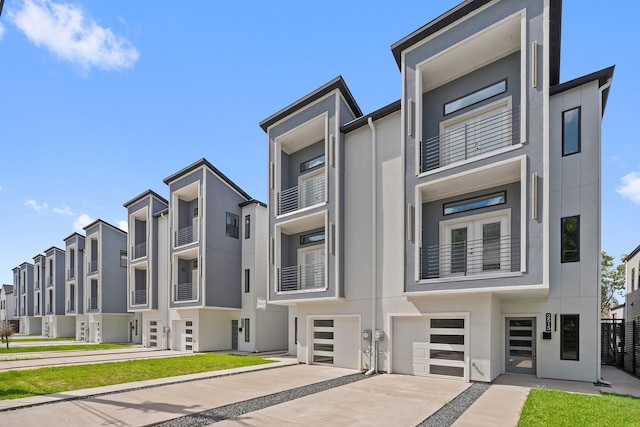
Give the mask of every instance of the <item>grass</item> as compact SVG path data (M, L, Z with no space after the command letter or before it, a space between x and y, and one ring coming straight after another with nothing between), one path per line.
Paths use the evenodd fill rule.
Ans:
M46 342L53 341L75 341L75 338L60 337L56 338L34 337L25 336L24 338L21 336L15 336L11 338L11 342L31 342L48 341Z
M521 414L518 427L529 427L550 426L559 427L588 426L592 427L629 426L640 426L640 399L627 396L622 396L609 394L595 395L578 394L552 390L532 389L526 401Z
M82 350L98 350L107 349L128 348L132 346L129 344L77 344L61 345L39 346L17 347L12 347L10 342L10 346L7 350L6 344L0 344L0 354L26 353L39 352L59 351Z
M102 386L211 371L254 365L272 363L262 357L220 354L198 354L194 355L156 359L136 360L86 365L69 366L12 371L0 373L0 399L4 400L28 397Z

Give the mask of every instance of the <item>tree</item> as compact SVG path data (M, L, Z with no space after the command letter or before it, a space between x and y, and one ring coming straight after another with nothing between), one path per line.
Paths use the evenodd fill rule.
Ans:
M625 288L625 266L623 262L614 267L614 257L609 255L602 251L601 272L601 317L608 317L610 309L619 303L615 293L624 292ZM625 259L625 255L621 256L621 260Z
M11 337L15 332L13 325L6 321L5 321L0 324L0 337L2 340L2 342L6 343L7 349L9 348L9 345Z

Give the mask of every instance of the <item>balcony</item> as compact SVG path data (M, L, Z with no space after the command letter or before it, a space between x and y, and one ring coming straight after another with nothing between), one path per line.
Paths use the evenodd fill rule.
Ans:
M445 245L436 245L421 249L420 279L438 279L452 277L461 277L502 274L520 271L520 235L505 235L504 236L475 240L467 240Z
M98 260L96 259L92 260L89 263L88 269L89 273L94 273L98 272Z
M46 314L49 315L53 314L53 310L51 304L48 304L46 307Z
M40 289L40 282L39 280L35 280L34 283L34 288L37 289L35 290Z
M198 234L199 228L197 220L194 220L192 225L182 228L175 232L175 245L176 247L184 245L198 241Z
M146 289L137 289L132 291L131 292L131 305L146 305L147 303L147 293Z
M132 260L138 259L147 256L147 253L146 242L142 242L142 243L137 244L132 247Z
M479 114L469 117L462 122L446 127L443 134L425 140L420 142L420 173L425 172L463 161L513 145L518 140L517 136L520 134L519 125L519 110L515 108L488 115Z
M75 301L72 299L67 301L67 312L75 312Z
M75 268L71 268L67 270L67 279L70 280L75 278Z
M289 188L278 194L278 216L321 203L325 202L326 198L325 196L326 182L325 174L318 174L301 182L299 186Z
M88 304L87 309L90 311L97 311L98 309L98 297L92 297L88 298Z
M320 263L292 266L278 269L278 292L325 289L325 262Z
M53 278L52 276L48 276L46 279L46 286L49 287L53 285Z
M182 283L174 285L173 296L173 301L176 302L193 301L198 300L198 282L190 282L188 283Z

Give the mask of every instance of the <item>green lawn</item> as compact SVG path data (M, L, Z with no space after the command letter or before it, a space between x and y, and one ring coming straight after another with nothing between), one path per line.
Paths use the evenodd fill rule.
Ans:
M0 400L13 399L116 384L204 372L254 365L270 363L272 362L257 356L244 356L221 354L210 354L206 353L179 357L127 361L95 364L46 368L30 370L19 370L0 373Z
M522 411L518 427L563 426L569 427L580 426L598 427L625 426L640 426L640 399L631 397L607 394L599 395L591 395L570 393L552 390L532 389L526 401Z
M0 344L0 354L24 353L37 352L61 351L80 350L96 350L107 349L128 348L132 346L129 344L79 344L39 346L11 347L11 342L8 349L6 348L6 344Z
M73 341L76 339L74 338L61 337L55 338L35 337L25 336L13 336L10 342L28 342L51 341Z

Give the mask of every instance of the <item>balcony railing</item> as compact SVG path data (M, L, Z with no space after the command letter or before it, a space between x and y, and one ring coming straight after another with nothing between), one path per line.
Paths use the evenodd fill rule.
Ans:
M94 273L98 272L98 261L96 258L95 260L91 260L89 263L89 273Z
M46 285L48 287L53 286L53 283L54 281L52 276L47 276Z
M99 310L98 309L98 297L89 297L88 300L88 304L87 309L93 311Z
M53 314L52 306L49 303L46 307L46 314L51 315L49 314Z
M73 300L68 300L67 303L67 312L75 312L75 301Z
M326 179L324 174L320 174L303 182L300 186L292 187L283 191L278 194L278 215L284 214L308 207L325 201L325 183Z
M460 125L443 134L421 141L420 148L420 173L432 170L490 152L513 144L519 134L519 116L518 109L514 108L491 116L480 119L474 122Z
M147 303L147 293L146 289L142 289L140 290L132 290L131 293L131 299L132 305L146 305Z
M34 282L34 288L36 289L40 289L40 281L36 280Z
M300 265L280 268L278 271L278 292L296 291L311 289L320 289L325 288L325 263L316 263L314 264Z
M480 275L485 274L499 274L520 271L520 235L507 235L502 237L474 240L470 240L444 245L436 245L421 249L420 279L435 279L448 277Z
M198 233L199 229L197 221L194 221L193 225L182 228L175 232L175 246L181 246L187 244L192 243L198 240Z
M75 268L71 268L67 270L67 279L74 279L75 277Z
M191 301L198 300L198 282L190 282L188 283L182 283L174 285L174 293L173 298L174 302Z
M147 254L146 242L142 242L142 243L137 244L132 247L132 260L145 257Z

